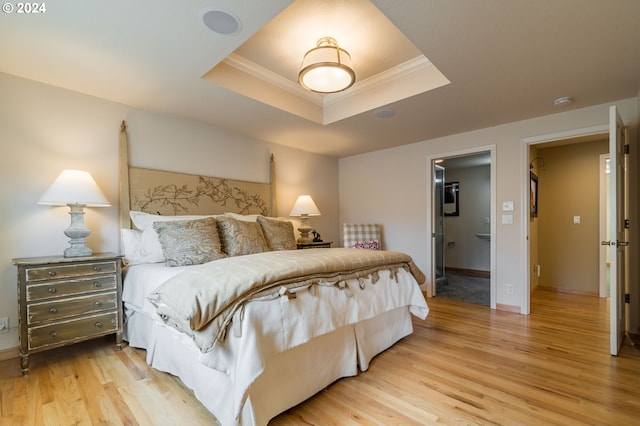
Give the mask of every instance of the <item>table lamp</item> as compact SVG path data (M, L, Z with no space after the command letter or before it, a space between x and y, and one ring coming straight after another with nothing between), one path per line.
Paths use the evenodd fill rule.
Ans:
M79 170L64 170L55 180L39 200L38 204L58 206L68 205L70 208L71 224L63 233L70 238L70 246L64 250L64 257L74 257L89 256L93 253L90 248L86 247L86 237L92 232L84 226L84 207L106 207L110 206L108 201L97 185L95 181L88 172Z
M309 243L313 241L313 238L308 235L314 228L309 227L308 220L309 216L319 216L321 214L313 200L309 195L300 195L297 199L290 213L290 216L295 217L300 217L301 224L298 230L302 236L296 241L299 243Z

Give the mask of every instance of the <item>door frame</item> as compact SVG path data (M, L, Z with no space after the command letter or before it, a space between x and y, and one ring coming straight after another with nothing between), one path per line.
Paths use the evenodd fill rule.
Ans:
M521 164L526 173L521 173L521 200L522 206L526 206L526 210L522 216L522 228L526 237L522 239L522 247L521 252L523 255L521 276L522 282L526 283L525 289L522 293L521 308L521 313L526 315L530 314L530 297L531 285L529 272L531 268L530 235L529 188L530 184L529 165L531 160L529 156L530 146L540 144L590 136L601 135L607 139L609 135L609 124L588 127L541 135L522 139Z
M496 243L497 236L496 229L496 196L497 190L496 167L496 144L481 146L471 148L441 152L437 154L432 154L427 156L427 190L426 194L427 202L427 212L430 212L426 225L426 234L429 239L430 255L427 259L427 272L428 276L427 293L429 298L435 293L435 265L434 258L435 254L434 221L434 180L434 169L435 161L438 159L471 155L489 152L491 161L490 168L490 263L490 309L496 309L497 293L496 261L497 259Z
M609 153L605 154L601 154L599 160L599 172L600 176L599 180L599 241L611 240L608 236L610 220L608 216L609 202L608 191L609 193L609 183L607 179L606 167L607 161L610 157ZM600 245L599 254L599 297L604 298L608 297L607 286L607 281L609 274L607 270L608 253L608 249L605 245Z

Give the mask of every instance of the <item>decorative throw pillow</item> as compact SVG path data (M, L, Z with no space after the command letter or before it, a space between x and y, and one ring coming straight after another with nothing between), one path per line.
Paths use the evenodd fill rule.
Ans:
M260 224L270 250L293 250L297 248L297 246L293 229L293 225L290 221L286 221L259 216L258 216L256 221Z
M172 267L179 266L196 265L227 257L221 248L221 244L217 230L215 218L205 218L207 219L180 221L162 221L153 223L153 227L157 233L159 241L162 247L166 265Z
M270 250L265 239L261 226L256 222L243 221L237 220L227 216L220 216L217 221L220 238L222 243L223 251L229 256L237 256L264 252Z
M130 217L135 227L142 232L141 244L138 259L138 263L155 263L164 262L165 258L163 252L162 247L158 239L158 235L153 226L154 223L159 222L179 221L203 219L212 216L198 215L187 215L167 216L159 215L138 211L130 211Z
M353 248L362 249L375 250L379 250L379 243L376 239L371 241L363 241L355 242L353 246Z

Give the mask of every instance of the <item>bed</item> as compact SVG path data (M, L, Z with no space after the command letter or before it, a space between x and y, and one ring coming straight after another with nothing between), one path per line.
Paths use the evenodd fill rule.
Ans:
M123 290L124 316L124 338L130 346L145 349L147 363L154 368L177 376L222 425L265 425L275 416L305 400L338 379L366 371L372 358L412 332L411 314L424 319L429 310L419 286L425 277L405 253L339 248L295 249L294 223L276 216L273 162L271 157L271 182L267 184L132 168L128 165L126 128L123 122L121 130L121 207L122 249L126 259Z

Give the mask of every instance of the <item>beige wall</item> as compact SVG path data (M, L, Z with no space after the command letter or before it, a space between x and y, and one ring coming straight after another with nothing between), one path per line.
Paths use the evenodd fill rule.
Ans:
M604 140L539 149L537 155L545 160L544 170L538 170L539 188L538 239L539 249L539 260L541 267L540 286L568 290L597 295L599 288L599 215L600 155L609 152L608 140ZM580 216L580 224L573 224L574 216Z
M326 240L338 241L338 164L335 158L315 155L249 138L191 120L139 110L124 105L0 73L0 141L3 149L0 158L0 193L3 205L0 229L0 317L9 317L12 332L0 334L0 350L17 346L17 304L16 269L11 262L11 258L61 254L68 244L63 232L69 225L68 209L37 205L37 201L63 168L76 168L89 170L113 207L88 209L84 220L92 231L87 244L95 251L119 251L119 235L117 211L118 189L118 138L121 120L127 120L131 163L139 167L156 168L264 182L269 181L269 156L274 153L277 165L277 202L279 215L287 215L299 194L310 193L323 215L312 219L312 223Z
M417 265L428 274L431 270L431 237L428 233L428 224L431 219L431 205L426 195L430 181L430 160L448 156L457 151L484 150L491 145L495 147L496 194L494 209L500 220L503 201L514 201L513 224L503 224L498 219L494 233L496 241L496 304L518 307L523 311L528 299L527 285L529 272L528 267L528 186L529 166L526 139L608 124L609 105L617 105L624 122L629 126L632 139L632 152L637 152L637 123L638 117L637 100L633 98L586 108L576 109L555 114L425 141L400 147L340 159L340 222L379 222L385 225L385 239L388 249L405 251L413 257ZM638 174L632 170L633 198L638 198ZM631 280L636 295L639 295L637 266ZM637 244L638 233L636 228L631 235L632 244ZM637 219L637 209L631 212L632 223ZM637 301L630 308L637 312ZM511 286L515 289L511 295L507 290Z

